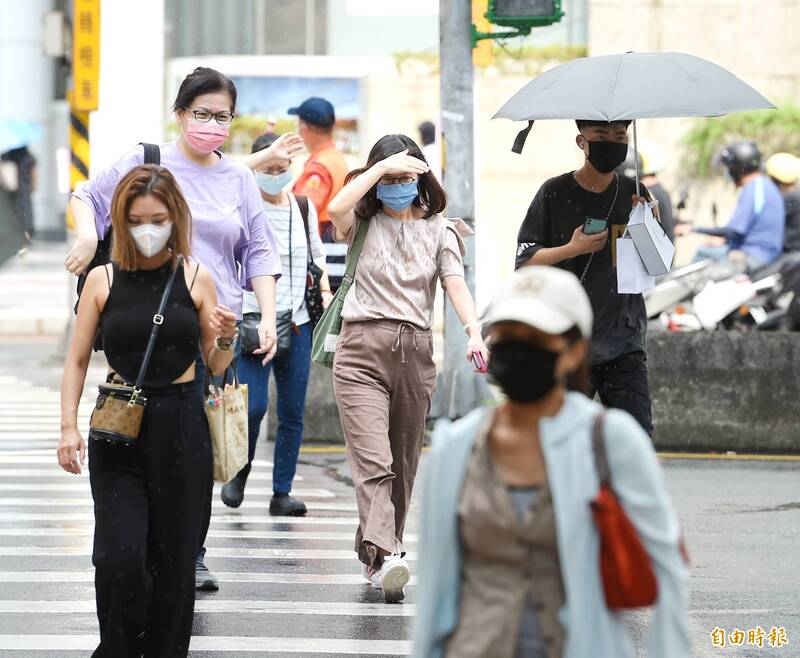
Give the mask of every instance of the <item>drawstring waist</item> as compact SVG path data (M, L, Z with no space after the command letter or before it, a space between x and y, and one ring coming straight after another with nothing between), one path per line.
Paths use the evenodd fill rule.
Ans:
M409 332L413 335L414 350L418 351L418 339L419 333L416 327L410 323L402 322L397 327L395 338L392 348L393 353L399 349L401 356L401 363L405 364L406 362L404 346L402 338L404 332Z
M343 334L357 326L362 324L368 327L394 333L394 339L390 352L395 353L399 350L402 364L406 363L405 347L403 339L403 334L410 334L413 338L413 347L416 352L419 348L419 343L420 339L427 339L431 333L431 329L423 329L411 323L403 321L387 320L368 320L356 322L346 322L342 331Z

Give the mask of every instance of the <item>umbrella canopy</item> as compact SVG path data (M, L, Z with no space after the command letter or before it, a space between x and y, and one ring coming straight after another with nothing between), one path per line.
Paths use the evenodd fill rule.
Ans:
M553 68L531 81L507 101L493 117L532 121L540 119L580 119L606 121L675 117L720 116L740 111L760 109L776 109L772 103L753 88L725 69L705 59L682 53L630 53L577 59ZM531 124L516 140L523 143ZM520 152L522 144L515 143L515 151Z
M13 119L0 119L0 153L25 146L37 141L41 138L42 130L39 124L35 122Z
M771 102L750 86L725 69L705 59L682 53L627 53L577 59L558 66L535 78L514 95L493 117L518 120L555 119L585 119L605 121L674 117L719 116L746 110L776 108Z

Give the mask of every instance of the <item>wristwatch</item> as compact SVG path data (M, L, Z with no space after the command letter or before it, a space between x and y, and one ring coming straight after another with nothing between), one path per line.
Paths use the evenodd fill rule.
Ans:
M217 336L214 343L215 348L219 351L226 352L232 350L237 341L237 336L228 337L228 338Z

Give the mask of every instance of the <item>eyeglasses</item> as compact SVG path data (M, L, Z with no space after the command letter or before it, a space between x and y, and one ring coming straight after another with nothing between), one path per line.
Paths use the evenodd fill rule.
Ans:
M205 109L200 109L196 110L190 110L196 122L207 123L213 118L219 125L230 125L233 119L233 115L229 111L224 111L216 113L213 113Z
M379 183L384 185L401 184L409 184L415 182L417 179L409 175L399 177L394 177L388 176L382 177L379 181Z

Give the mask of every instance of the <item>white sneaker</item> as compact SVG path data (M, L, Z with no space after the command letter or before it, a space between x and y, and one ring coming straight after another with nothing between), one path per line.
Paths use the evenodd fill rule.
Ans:
M371 584L373 588L380 589L380 584L377 578L378 572L373 570L365 564L361 563L361 576L367 583Z
M381 568L375 575L375 580L383 590L385 603L398 603L404 599L404 588L410 579L410 570L407 563L400 554L394 554L385 558Z

